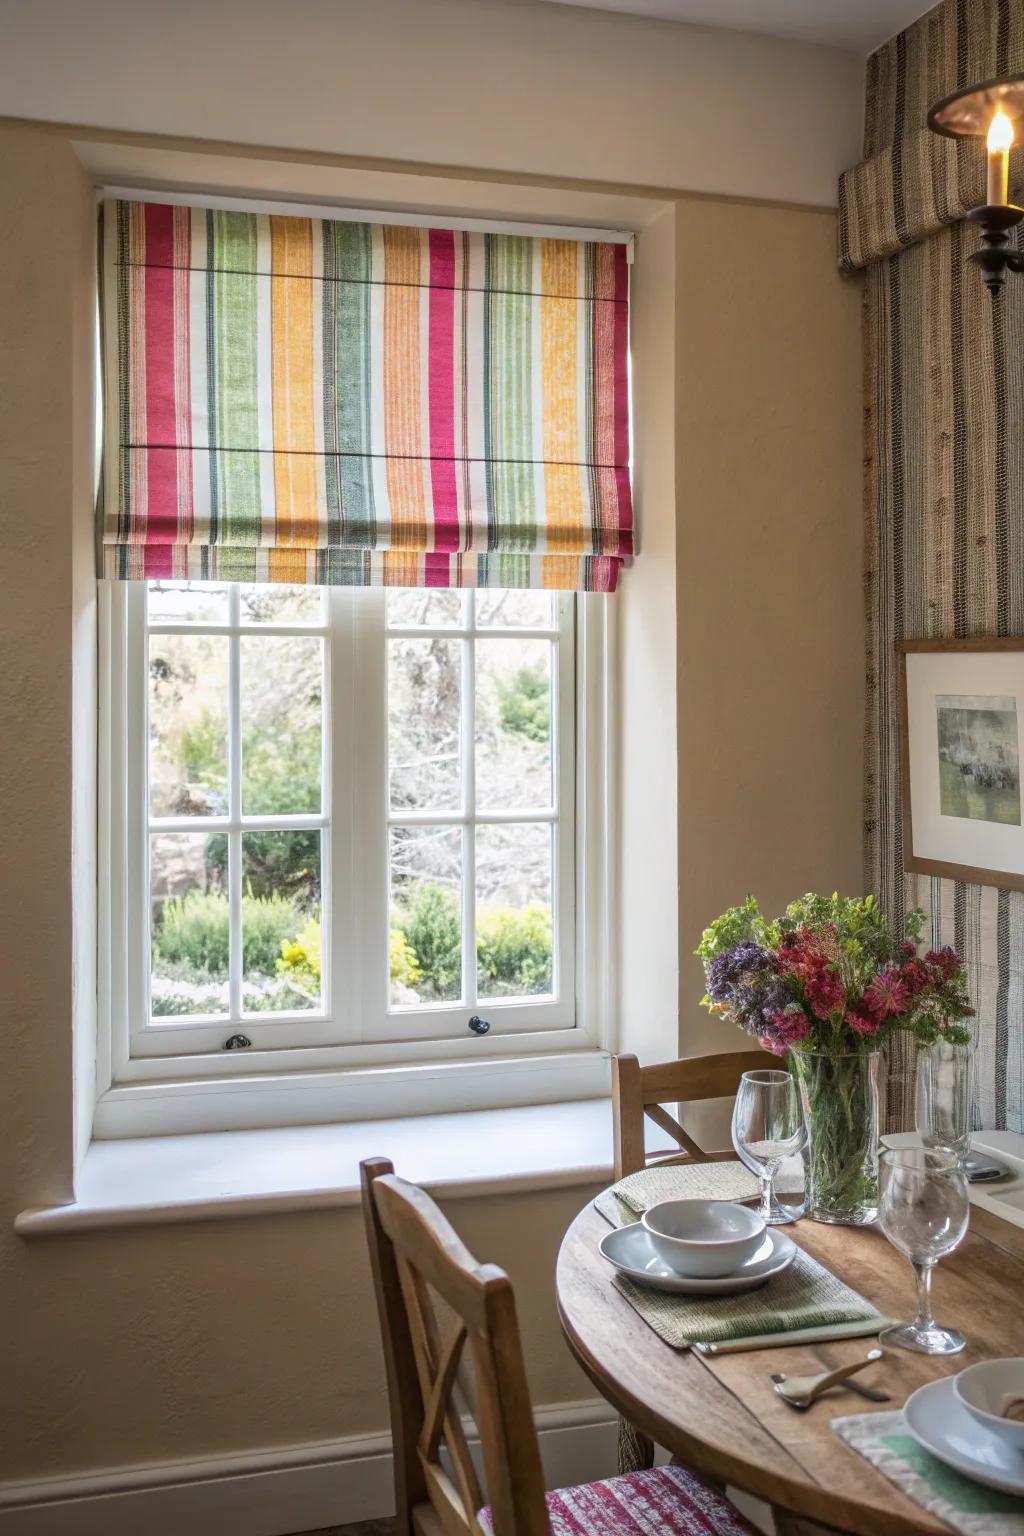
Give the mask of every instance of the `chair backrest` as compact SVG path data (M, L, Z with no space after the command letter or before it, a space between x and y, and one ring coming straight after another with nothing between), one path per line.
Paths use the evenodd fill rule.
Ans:
M761 1050L710 1054L642 1067L635 1055L626 1054L613 1057L614 1174L616 1180L651 1165L715 1161L736 1157L733 1150L705 1152L663 1106L673 1103L682 1107L692 1103L736 1094L743 1072L779 1065L775 1057ZM648 1156L645 1145L644 1122L645 1116L672 1138L681 1151L656 1152Z
M485 1500L467 1444L459 1398L472 1410L480 1440L494 1536L550 1536L539 1447L529 1396L511 1282L498 1266L477 1263L434 1202L416 1186L396 1177L390 1161L372 1158L361 1164L362 1198L386 1364L393 1438L398 1536L482 1536L478 1513ZM454 1327L444 1338L432 1301L435 1294L454 1317Z

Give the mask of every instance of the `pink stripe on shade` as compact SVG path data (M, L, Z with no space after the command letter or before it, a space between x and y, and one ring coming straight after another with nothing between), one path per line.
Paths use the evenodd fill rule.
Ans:
M456 551L459 545L458 506L454 458L455 446L455 387L454 326L455 239L453 231L429 230L430 280L429 319L428 404L434 532L433 544L436 551ZM428 576L427 585L446 584L432 582Z
M174 208L168 205L146 204L145 209L145 242L146 256L145 295L146 412L147 439L146 576L170 575L170 551L178 534L177 454L165 451L177 441L177 418L175 394L174 269ZM154 561L161 569L150 569Z
M423 586L428 587L447 588L453 584L451 580L451 564L449 555L445 553L428 553L424 555Z
M615 316L613 321L615 462L619 466L628 466L629 458L628 351L629 347L627 289L628 275L625 248L618 246L616 262L616 283L617 301L612 307Z

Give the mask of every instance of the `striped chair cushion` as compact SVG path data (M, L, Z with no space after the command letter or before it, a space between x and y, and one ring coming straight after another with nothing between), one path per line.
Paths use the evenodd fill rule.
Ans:
M754 1536L753 1527L721 1493L701 1481L696 1475L681 1467L666 1466L547 1493L552 1536ZM480 1521L486 1531L492 1530L489 1508L480 1513Z

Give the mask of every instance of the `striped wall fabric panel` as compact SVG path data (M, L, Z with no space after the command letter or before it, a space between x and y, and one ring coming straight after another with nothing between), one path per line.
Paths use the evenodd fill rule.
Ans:
M933 942L953 945L965 962L978 1020L977 1124L1024 1132L1024 894L903 873L897 642L908 638L1024 635L1024 281L1010 279L995 305L969 258L978 236L970 224L943 221L931 234L874 257L867 271L865 306L866 377L865 526L867 612L865 815L866 881L892 913L918 903L930 913ZM913 138L929 99L1003 70L1024 71L1024 6L987 0L947 1L874 56L869 73L867 148L894 155ZM890 1126L897 1129L913 1122L913 1058L908 1044L896 1057L890 1077ZM915 195L904 168L902 185Z
M617 244L414 228L116 200L104 206L104 296L109 419L102 540L104 573L113 578L240 579L337 584L514 585L611 590L633 549L628 400L628 283L625 248Z
M889 255L956 221L986 200L986 161L982 140L951 140L930 131L925 122L931 104L959 89L999 76L1024 72L1024 7L1016 0L946 0L878 49L868 60L864 161L840 178L840 265L852 270ZM1024 170L1017 154L1011 158L1012 195L1018 202L1024 194Z

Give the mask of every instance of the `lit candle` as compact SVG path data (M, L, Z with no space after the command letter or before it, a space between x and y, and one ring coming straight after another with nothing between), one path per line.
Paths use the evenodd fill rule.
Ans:
M988 206L1005 205L1009 202L1009 151L1014 139L1014 129L1010 118L999 109L993 118L988 131L987 140L988 159L987 166L987 202Z

